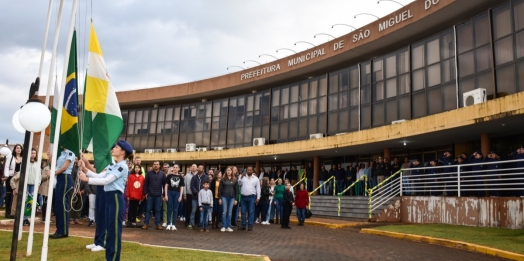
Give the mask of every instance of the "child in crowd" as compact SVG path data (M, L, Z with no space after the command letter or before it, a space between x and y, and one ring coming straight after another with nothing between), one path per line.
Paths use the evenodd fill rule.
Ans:
M209 189L209 181L205 180L203 185L203 189L200 190L198 194L198 202L200 209L201 213L200 220L200 228L201 226L200 232L209 232L208 228L207 230L208 224L208 216L210 211L213 207L213 197L212 193Z

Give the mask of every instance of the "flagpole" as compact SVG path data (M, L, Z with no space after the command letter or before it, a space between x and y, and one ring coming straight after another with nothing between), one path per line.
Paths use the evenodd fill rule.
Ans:
M63 4L63 0L60 1L60 2L55 32L54 42L53 46L50 69L45 101L45 106L48 107L52 81L53 77L56 60L56 55L62 14ZM35 201L35 194L38 195L39 187L41 180L41 172L39 176L37 173L37 178L35 182L35 187L33 195L33 201L31 213L30 225L27 248L26 252L26 256L31 256L32 252L34 228L36 212L36 204L38 201L38 196L37 196ZM40 137L37 155L37 164L40 168L41 166L45 136L45 129L40 132ZM42 59L45 52L45 44L47 41L47 35L48 35L50 19L53 2L53 0L49 0L48 18L46 24L46 30L43 50L42 51ZM39 72L39 77L41 77L43 64L41 60L41 64Z
M51 214L51 205L53 205L49 203L49 200L53 198L53 186L55 181L56 161L56 157L58 150L58 142L60 131L61 120L62 114L63 102L59 102L57 110L57 117L55 127L53 152L51 154L51 162L48 195L48 205L47 203L46 217L42 250L41 257L41 261L47 261L48 247L49 233ZM74 29L76 11L78 0L73 0L69 30L67 39L66 50L64 57L64 68L62 76L62 84L60 88L59 101L63 101L63 98L67 73L68 63L71 46L71 40L73 35ZM69 222L66 219L65 222ZM56 96L53 98L57 98Z
M46 46L48 34L52 8L52 4L53 0L50 0L47 15L43 42L41 55L39 67L38 77L41 78L45 53ZM23 201L24 208L21 213L20 220L23 220L25 212L25 204L27 197L27 183L28 179L24 179L24 188L26 188L26 193L23 194L22 203ZM18 238L19 242L22 238L23 232L23 222L19 222L19 231ZM30 141L29 146L32 146L33 143L34 133L30 131ZM26 161L25 162L26 166L28 166L30 162L30 156L26 159L22 159ZM34 223L34 216L32 216L31 219ZM25 148L26 150L30 150L30 148ZM33 198L34 196L34 190L33 192ZM34 207L34 203L32 207Z

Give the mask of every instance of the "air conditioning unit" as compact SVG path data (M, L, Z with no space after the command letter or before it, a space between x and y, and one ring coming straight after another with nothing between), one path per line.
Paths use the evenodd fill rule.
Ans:
M177 149L175 148L170 148L166 149L166 152L169 153L176 153L177 151Z
M324 136L324 134L322 133L316 133L314 134L310 134L310 139L316 139L323 138Z
M337 136L347 134L347 132L342 132L344 133L336 133L335 135ZM310 138L311 140L311 135Z
M463 95L463 101L464 107L470 106L476 104L482 103L487 101L486 91L487 90L483 88L479 88L474 90L466 92Z
M162 153L162 149L154 149L154 153Z
M223 147L213 147L213 150L222 150L225 148Z
M406 121L405 119L401 119L401 120L392 121L392 124L398 124L402 123Z
M265 145L265 138L264 138L258 137L260 138L254 138L253 141L253 146L261 146Z
M196 151L196 147L197 148L195 143L190 143L186 144L186 152L192 151Z
M144 153L154 153L154 149L146 149L145 148Z
M196 150L199 151L207 151L207 147L197 147Z

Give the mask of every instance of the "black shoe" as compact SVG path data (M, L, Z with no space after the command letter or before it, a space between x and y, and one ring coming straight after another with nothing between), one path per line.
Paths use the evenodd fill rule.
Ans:
M94 227L94 221L92 220L90 220L88 224L88 226L92 227L93 225Z
M269 220L269 223L272 224L274 223L274 220Z
M252 231L253 230L251 226L250 228L249 226L248 231Z
M30 226L30 224L29 220L25 219L23 221L23 226Z
M244 227L239 227L238 230L246 230L246 228Z
M286 229L291 229L291 227L287 226L283 227Z
M64 235L57 233L54 234L49 238L54 239L67 238L68 236L69 235Z

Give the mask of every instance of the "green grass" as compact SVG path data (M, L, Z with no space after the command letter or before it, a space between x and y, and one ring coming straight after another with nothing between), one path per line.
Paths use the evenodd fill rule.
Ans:
M200 251L183 250L145 246L135 243L122 242L122 247L121 260L139 261L150 260L192 260L196 261L203 260L221 260L225 261L246 260L263 260L263 257L256 257L219 253ZM61 261L81 260L86 261L105 260L105 251L97 252L92 252L84 248L87 244L91 244L93 240L88 238L72 237L55 240L49 239L48 260ZM24 232L23 239L18 243L17 260L40 260L43 236L43 234L34 234L33 251L31 257L25 257L27 246L27 238L28 234ZM6 257L10 256L12 232L0 231L0 257Z
M466 242L490 247L508 251L521 254L524 254L524 230L520 229L490 228L479 227L459 226L440 224L425 224L421 225L391 225L373 228L379 230L419 235Z

